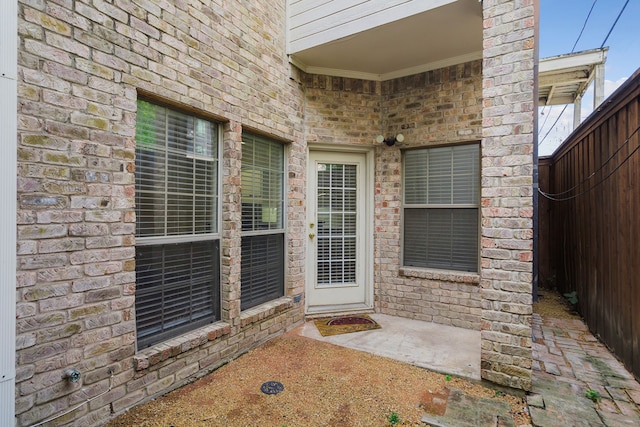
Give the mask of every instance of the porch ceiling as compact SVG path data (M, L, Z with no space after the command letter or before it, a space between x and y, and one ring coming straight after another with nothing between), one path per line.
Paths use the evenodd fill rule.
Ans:
M371 80L387 80L482 58L482 4L477 0L457 0L420 13L303 50L290 52L291 62L308 73L360 78Z

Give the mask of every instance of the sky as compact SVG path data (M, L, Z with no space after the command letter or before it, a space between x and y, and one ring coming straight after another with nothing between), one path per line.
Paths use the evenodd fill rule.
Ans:
M600 48L605 41L604 46L609 48L605 65L605 99L640 67L640 0L630 0L605 43L606 37L627 0L596 0L591 15L587 17L595 0L539 0L540 7L539 50L540 58ZM557 122L555 122L564 106L539 107L539 156L550 155L571 132L573 127L573 106L570 104ZM585 118L593 111L593 84L582 99L581 118ZM580 37L586 19L586 26Z

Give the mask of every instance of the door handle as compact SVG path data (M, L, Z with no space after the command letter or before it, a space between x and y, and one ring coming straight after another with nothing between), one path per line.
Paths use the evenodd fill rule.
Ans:
M316 236L315 235L314 233L309 233L309 238L312 239Z

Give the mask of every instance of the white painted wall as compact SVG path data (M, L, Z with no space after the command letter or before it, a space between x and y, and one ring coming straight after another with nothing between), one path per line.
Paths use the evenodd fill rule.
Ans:
M458 0L288 0L288 54L293 53L358 33L362 31L433 9L454 2Z
M16 268L16 209L17 113L17 0L3 0L0 16L0 200L2 201L0 211L0 426L15 426L15 344Z

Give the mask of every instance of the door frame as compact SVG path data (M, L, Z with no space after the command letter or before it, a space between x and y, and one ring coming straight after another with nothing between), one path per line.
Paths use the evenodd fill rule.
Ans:
M307 149L307 177L316 170L311 166L311 152L337 152L359 154L364 154L364 178L365 188L362 189L364 197L363 208L358 220L364 222L363 250L365 257L363 268L363 273L365 300L363 304L333 305L309 307L309 288L313 283L315 265L311 265L311 252L309 235L310 231L309 225L312 213L307 209L305 216L304 238L305 242L305 314L312 315L370 310L374 308L374 212L375 202L374 198L375 180L375 147L369 146L330 145L325 144L309 143ZM309 177L304 187L308 191ZM306 206L310 205L307 200ZM311 196L307 193L307 198Z

